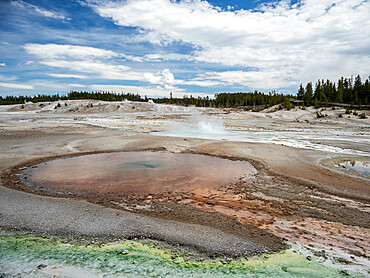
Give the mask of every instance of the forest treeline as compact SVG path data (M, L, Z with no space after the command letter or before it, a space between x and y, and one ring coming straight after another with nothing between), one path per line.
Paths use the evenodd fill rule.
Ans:
M315 105L313 106L327 105L330 103L341 103L353 105L369 105L370 97L370 76L362 83L360 75L358 75L355 79L351 78L340 78L337 83L332 82L329 80L318 80L315 85L315 89L310 81L305 87L301 84L298 90L297 96L298 100L303 101L306 106Z
M358 106L370 104L370 75L363 83L361 79L359 75L355 78L340 78L337 83L327 80L318 80L314 88L311 81L304 88L302 84L299 87L297 95L285 95L274 92L266 93L257 92L243 93L220 93L215 95L215 98L186 96L179 98L173 98L171 93L169 97L157 98L152 98L153 102L158 103L173 104L187 106L229 108L242 107L240 108L262 107L269 107L278 104L289 109L293 106L292 103L304 106L324 106L333 105L333 103L354 105ZM18 96L14 96L0 97L0 105L19 104L30 102L49 102L61 100L68 100L91 99L106 101L122 101L126 100L133 101L141 101L146 102L150 99L146 96L143 97L138 94L128 93L98 92L84 92L72 91L65 95L56 94L52 95Z
M65 95L57 94L51 95L47 95L43 94L31 96L8 96L4 98L0 97L0 104L4 105L15 104L20 104L28 102L34 102L32 103L43 102L51 102L61 100L73 100L92 99L106 101L121 101L125 100L136 101L148 101L141 98L140 94L133 94L129 93L125 94L118 94L106 92L82 92L72 91Z
M272 93L266 94L259 92L252 93L224 93L216 94L215 98L211 99L208 97L201 97L185 96L181 98L166 97L162 98L155 98L151 99L154 103L161 103L187 106L208 107L230 108L237 107L244 107L248 106L252 107L257 106L266 106L266 107L281 103L290 105L289 99L296 96ZM141 101L145 102L150 101L147 96L142 97L138 94L131 94L104 92L82 92L72 91L66 95L61 95L57 94L53 95L17 96L8 96L4 98L0 97L0 105L19 104L30 102L36 103L39 102L49 102L61 100L69 100L90 99L106 101L122 101L126 100L133 101Z

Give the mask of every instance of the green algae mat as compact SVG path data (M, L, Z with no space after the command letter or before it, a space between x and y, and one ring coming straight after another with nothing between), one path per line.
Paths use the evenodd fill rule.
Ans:
M127 277L308 277L367 277L359 274L353 274L338 268L327 266L292 249L274 254L267 254L246 259L242 258L235 260L224 258L204 259L199 256L185 255L174 248L165 248L151 240L127 240L110 243L99 243L92 240L68 241L55 237L41 237L3 232L0 235L0 277Z

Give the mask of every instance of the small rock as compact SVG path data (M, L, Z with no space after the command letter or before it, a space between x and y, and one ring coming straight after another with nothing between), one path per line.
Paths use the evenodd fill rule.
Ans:
M348 271L347 270L343 270L342 269L341 274L343 274L347 276L349 276L350 275Z
M177 258L176 254L175 256L174 254L171 258L172 260L173 258L173 260Z
M341 257L336 259L338 260L337 261L340 263L350 264L353 263L345 258Z
M129 254L129 251L127 250L122 250L124 251L117 250L116 253L120 255L125 255Z
M220 261L222 264L226 264L227 263L226 260L221 259Z
M312 257L311 256L307 256L306 259L310 261L312 260Z
M37 270L38 269L46 268L48 266L44 264L41 264L37 266Z

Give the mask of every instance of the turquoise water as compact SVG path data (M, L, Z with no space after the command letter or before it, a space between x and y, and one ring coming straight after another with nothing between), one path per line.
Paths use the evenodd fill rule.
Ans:
M4 234L0 236L0 273L18 277L50 277L54 275L61 277L226 277L334 277L342 277L341 271L323 265L313 260L307 260L304 256L290 250L271 255L222 262L218 259L204 261L188 260L177 251L156 247L154 241L122 241L108 244L84 243L64 243L57 238L43 238L28 235L24 236ZM121 251L129 251L126 255L120 254ZM355 275L351 277L362 277Z

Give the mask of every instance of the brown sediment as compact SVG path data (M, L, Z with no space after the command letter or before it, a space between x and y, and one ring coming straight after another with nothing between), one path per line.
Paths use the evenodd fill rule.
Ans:
M185 199L181 201L190 205L204 209L209 211L218 212L232 217L244 224L250 224L284 238L307 245L334 247L358 256L369 257L370 243L368 236L370 231L364 217L361 224L366 227L353 226L352 224L343 224L338 214L336 214L337 219L330 221L320 218L320 215L316 215L316 218L304 216L304 211L288 209L287 201L275 199L267 196L263 200L261 195L255 199L250 198L246 199L239 195L226 194L218 193L211 196L192 196L191 201ZM354 214L354 223L358 215ZM349 222L350 218L345 221Z
M178 152L191 152L249 161L258 171L254 178L218 187L194 188L190 191L185 190L143 195L95 194L89 193L84 196L66 195L66 197L136 213L136 215L122 211L114 210L107 224L112 232L129 226L136 231L153 232L155 228L137 227L140 218L158 219L159 225L170 222L182 224L176 227L188 228L192 237L193 222L218 228L212 236L197 237L194 242L221 239L213 236L223 230L228 233L224 242L229 240L229 234L238 235L279 248L283 248L281 237L305 244L342 249L353 255L369 256L370 183L368 179L355 178L323 167L317 161L329 158L336 158L339 154L293 148L274 144L218 141L186 138L174 138L146 135L142 133L157 130L163 130L170 120L180 125L189 113L172 115L138 115L127 118L122 116L117 129L109 124L103 125L91 124L86 108L79 108L80 112L66 113L59 110L32 114L2 115L0 138L1 148L0 168L4 171L1 179L2 185L35 194L61 197L60 195L37 191L24 186L16 175L26 167L53 159L107 152L144 150ZM46 232L54 232L53 223L58 222L63 230L65 222L70 228L67 233L87 232L91 226L100 232L101 225L93 218L100 212L105 212L109 209L73 200L45 198L1 188L0 203L2 207L0 221L3 225L21 227L25 223L34 230L50 227ZM335 117L326 122L314 119L315 114L308 121L294 117L295 111L289 119L277 118L268 112L262 115L234 112L222 116L228 129L252 130L256 129L280 131L290 127L322 130L328 128L336 128L367 133L369 121L362 121L360 126L354 118L339 120ZM353 140L329 142L330 145L368 152L368 144L358 141L354 135ZM111 111L116 111L117 103L110 103L111 108L98 104L89 110L102 114L91 117L105 119ZM116 214L122 214L121 220L129 219L118 225ZM11 168L15 164L36 157L41 157ZM132 105L127 103L127 109L119 112L132 112ZM90 101L76 101L79 106ZM23 210L32 209L32 214L28 214ZM208 227L200 226L198 233ZM76 212L75 217L69 216L70 212ZM31 119L25 123L18 119ZM54 156L44 157L47 152ZM224 113L216 109L211 112ZM47 212L49 206L55 209ZM70 211L63 206L71 206ZM159 120L153 124L152 119ZM163 232L168 234L166 227ZM85 205L90 209L85 211Z
M281 178L299 186L302 190L302 186L316 189L316 190L337 196L358 200L362 202L370 203L370 180L365 178L349 176L318 165L316 161L308 156L304 155L304 151L292 148L288 151L287 147L281 146L266 147L264 148L258 144L251 143L243 147L243 155L237 155L241 150L240 143L230 142L219 142L215 143L210 143L197 146L193 149L194 153L214 155L221 157L240 157L240 159L248 159L258 171L263 171L263 175L268 176ZM279 157L273 154L278 148Z
M367 236L370 232L369 216L370 206L366 204L347 199L336 199L322 191L320 186L313 186L310 182L277 174L260 162L253 160L248 161L259 171L252 179L244 180L218 187L205 187L150 194L135 194L99 193L88 191L78 195L72 194L68 196L98 204L108 207L117 208L162 219L180 221L186 223L200 223L258 242L265 244L275 252L285 246L280 238L285 238L305 244L316 244L344 249L351 253L362 256L369 256L368 252L370 244ZM50 196L60 197L59 194L51 193L35 190L26 186L19 181L19 172L26 168L36 164L54 159L101 153L101 151L49 157L33 160L4 171L2 178L3 184L9 187L28 192ZM219 156L233 160L243 160L239 157ZM141 149L144 150L164 150L163 149ZM339 230L344 232L334 232Z
M143 195L108 193L98 193L91 191L79 191L78 194L71 193L62 195L57 193L39 190L27 186L20 181L19 177L21 171L40 163L61 158L69 158L84 155L97 154L103 152L85 152L85 153L61 155L34 159L7 169L1 175L1 181L4 186L26 192L45 196L74 198L80 200L84 200L107 207L124 210L156 218L192 224L199 224L218 229L223 232L266 246L267 250L274 252L284 249L288 247L282 238L251 225L242 223L232 217L221 213L208 211L184 204L176 202L182 198L181 194L187 194L191 195L195 193L185 191ZM157 149L151 149L141 149L141 151L163 151L163 148ZM169 197L166 201L160 199L165 196ZM111 154L118 151L110 151Z

